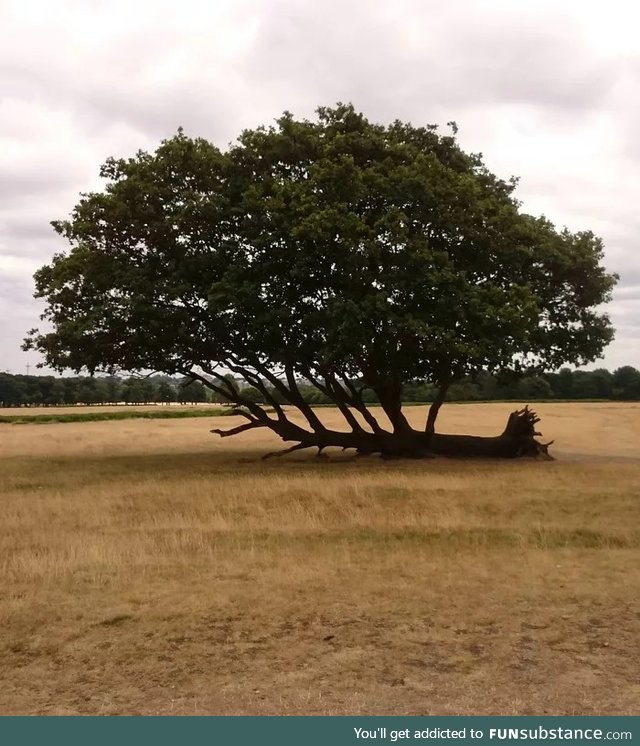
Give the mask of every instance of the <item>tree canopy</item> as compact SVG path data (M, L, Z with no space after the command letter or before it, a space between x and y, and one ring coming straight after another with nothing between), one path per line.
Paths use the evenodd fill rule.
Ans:
M427 380L442 390L468 375L505 370L548 369L595 360L614 334L599 306L608 300L616 278L602 267L603 242L589 231L557 230L549 220L524 213L514 194L516 179L505 181L488 171L480 155L463 152L453 132L442 135L436 126L417 127L397 121L387 126L371 123L350 105L318 109L315 121L297 120L287 112L274 125L246 131L225 152L204 139L189 139L181 130L152 153L140 152L131 159L109 159L100 170L107 183L104 192L83 195L69 219L52 224L72 247L35 273L36 295L48 302L44 316L53 331L33 332L25 344L42 352L48 366L77 370L154 370L191 376L242 405L250 426L269 426L287 440L301 440L301 434L285 427L286 415L278 404L272 417L228 381L230 372L263 393L268 384L304 413L312 435L324 428L297 392L298 381L310 382L339 406L352 433L408 439L411 431L401 411L401 385L415 379ZM362 390L373 389L392 427L378 424L362 401ZM432 435L439 402L437 398L426 429Z

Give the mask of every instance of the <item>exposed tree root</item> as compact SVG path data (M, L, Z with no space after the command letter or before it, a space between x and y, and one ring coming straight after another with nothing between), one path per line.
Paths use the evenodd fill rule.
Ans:
M548 452L548 448L554 442L542 443L534 439L541 434L535 430L535 425L540 421L536 414L527 407L513 412L509 416L505 429L501 435L494 437L484 437L464 435L434 434L429 448L434 454L458 457L495 457L502 458L539 457L549 460L555 460Z

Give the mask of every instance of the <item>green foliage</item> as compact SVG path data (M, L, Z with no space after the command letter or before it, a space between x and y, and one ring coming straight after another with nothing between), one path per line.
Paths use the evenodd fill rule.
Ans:
M175 401L176 381L168 377L154 376L150 378L131 377L124 380L114 376L104 377L74 377L56 378L52 376L26 376L6 374L0 374L0 406L42 405L47 406L86 404L144 403L157 401L164 402Z
M169 382L163 380L159 384L157 388L157 397L159 402L168 403L176 401L176 395L175 388L168 383Z
M179 387L176 395L178 400L182 403L201 403L207 401L207 395L206 390L201 383L192 381L189 379L184 379Z
M374 125L348 105L319 109L316 121L298 121L286 112L273 127L245 131L225 153L203 139L188 139L182 132L163 142L154 154L141 152L132 159L109 159L100 172L107 182L105 192L84 195L69 218L53 225L72 247L36 272L36 296L48 302L44 317L54 330L30 335L25 347L41 351L50 366L77 370L159 370L171 373L240 367L249 385L259 385L246 371L346 376L378 391L400 391L399 383L420 380L435 384L498 370L547 369L594 360L613 336L608 318L597 309L608 300L615 278L602 268L602 243L590 232L557 231L549 221L522 213L513 194L516 180L504 181L488 171L480 156L463 152L453 136L399 122L386 126ZM145 400L139 384L129 384L127 401Z
M625 366L616 370L612 377L613 392L615 398L627 397L633 399L640 399L640 371L630 366Z

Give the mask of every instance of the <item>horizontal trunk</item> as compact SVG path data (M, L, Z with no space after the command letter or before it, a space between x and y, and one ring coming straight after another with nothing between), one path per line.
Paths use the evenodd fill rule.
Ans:
M552 458L548 453L548 447L551 443L544 444L535 440L535 424L540 420L526 407L511 414L502 435L490 437L422 432L410 429L392 433L384 431L372 433L362 431L342 432L325 429L311 432L289 421L255 421L224 431L217 429L212 431L224 437L256 427L267 427L272 430L285 442L295 442L285 450L266 454L264 458L309 448L317 448L319 454L327 447L338 447L344 450L353 449L360 455L378 454L385 458L425 458L440 455L452 457L513 458L526 456Z
M514 458L524 456L549 455L543 450L544 446L536 441L530 441L508 436L484 437L468 435L434 434L430 444L430 451L434 454L453 457Z
M553 441L542 443L534 439L541 434L535 430L536 425L539 421L537 415L526 406L521 410L516 410L509 415L504 431L501 435L492 437L484 437L469 435L458 435L434 433L429 444L429 449L433 454L456 457L512 458L525 457L540 457L551 460L548 450Z

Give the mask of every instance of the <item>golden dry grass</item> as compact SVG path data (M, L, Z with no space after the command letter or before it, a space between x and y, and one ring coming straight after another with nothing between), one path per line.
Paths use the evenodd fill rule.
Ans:
M141 411L161 411L168 408L172 411L176 410L185 411L196 409L212 408L214 410L225 407L220 404L207 403L183 404L173 402L169 404L143 404L129 405L123 404L86 406L82 405L56 406L12 407L0 407L0 416L12 416L21 415L25 417L43 415L81 414L85 413L122 412L133 413Z
M538 406L545 438L555 438L557 462L384 461L335 455L326 463L304 453L262 463L259 456L279 443L261 430L221 441L206 431L221 420L170 420L0 426L1 529L0 533L0 714L637 714L640 710L640 536L638 499L640 480L640 404L546 404ZM486 434L501 430L511 404L445 406L439 421L440 431ZM417 422L424 418L423 408L409 408L409 416ZM339 421L334 410L319 410L327 420Z

